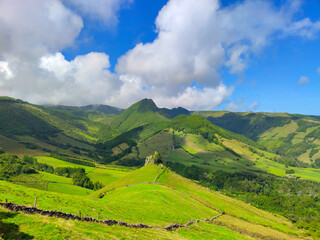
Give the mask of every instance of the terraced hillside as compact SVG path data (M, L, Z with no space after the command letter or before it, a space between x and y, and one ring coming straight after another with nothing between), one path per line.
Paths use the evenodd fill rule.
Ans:
M142 239L240 239L260 238L281 239L299 239L308 233L294 227L289 221L284 218L258 209L243 202L229 198L219 193L208 190L174 173L168 169L153 165L147 165L108 185L104 188L88 196L79 196L75 198L67 194L50 193L28 188L3 181L0 181L0 191L2 199L6 198L14 203L28 205L32 204L36 195L38 198L37 207L42 209L57 210L61 208L63 212L70 212L77 215L80 209L82 215L97 218L97 212L100 219L113 219L129 223L143 223L155 227L150 229L135 229L118 226L108 226L98 223L90 223L54 218L38 215L29 215L21 212L13 213L0 207L0 229L6 229L4 237L42 238L101 239L101 238ZM187 228L179 228L172 231L167 231L162 228L175 222L183 224L196 219L200 221L191 225ZM211 221L206 220L216 216L220 216Z

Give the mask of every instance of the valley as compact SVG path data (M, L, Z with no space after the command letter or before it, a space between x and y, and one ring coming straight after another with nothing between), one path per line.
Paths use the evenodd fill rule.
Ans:
M157 107L151 99L144 99L125 110L106 106L67 107L63 106L39 106L10 98L1 98L0 103L0 146L2 150L0 165L0 195L2 203L6 199L15 204L31 206L37 196L37 208L45 210L60 210L64 212L93 218L112 219L129 224L141 223L155 227L150 229L139 229L70 220L20 212L14 213L0 207L0 228L5 239L24 238L42 239L46 235L50 238L91 239L109 238L170 239L283 239L318 238L319 217L317 213L320 206L318 198L320 187L320 170L316 164L318 144L314 135L317 128L317 117L301 116L294 121L291 115L280 114L276 116L267 114L248 120L253 115L238 114L234 119L225 112L193 112L180 108L170 110ZM156 164L145 164L145 158L159 152L163 168ZM182 224L199 219L199 223L169 231L163 228L173 223ZM306 142L310 143L306 147L297 149L298 144Z

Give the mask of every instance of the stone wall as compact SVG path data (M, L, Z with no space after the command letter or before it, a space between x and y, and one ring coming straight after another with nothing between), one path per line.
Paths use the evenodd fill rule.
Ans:
M171 230L179 228L185 228L191 225L199 222L200 220L193 221L183 224L174 223L162 228L157 227L141 223L133 224L129 224L125 222L110 219L106 220L98 220L94 218L88 217L82 217L74 214L61 212L62 211L50 210L45 210L39 209L35 207L30 207L22 205L18 205L10 202L0 203L0 207L1 206L11 211L16 212L20 211L27 214L39 214L44 216L62 218L68 220L75 220L87 222L95 222L107 225L109 226L116 225L133 228L139 228L160 229ZM203 221L211 221L222 215L222 213L210 219L206 219Z

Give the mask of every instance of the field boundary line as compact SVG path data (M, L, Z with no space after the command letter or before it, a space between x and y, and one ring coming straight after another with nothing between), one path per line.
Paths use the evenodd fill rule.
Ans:
M16 212L20 211L26 214L39 214L45 216L51 217L62 218L68 220L75 220L87 222L92 222L104 224L109 226L116 225L132 228L137 228L137 229L141 228L156 229L168 230L172 230L180 228L187 228L191 225L195 224L201 221L208 222L213 221L225 213L221 213L209 219L190 221L188 223L184 224L175 223L168 225L164 227L159 227L145 224L141 223L133 224L122 221L112 220L113 219L104 220L100 220L90 217L82 217L74 214L61 212L62 211L50 210L45 210L34 207L30 207L22 205L18 205L10 202L5 203L0 203L0 207L1 206L9 210L9 211Z

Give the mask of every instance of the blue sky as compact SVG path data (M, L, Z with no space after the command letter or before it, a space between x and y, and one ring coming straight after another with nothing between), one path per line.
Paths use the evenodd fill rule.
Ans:
M271 1L258 0L232 1L203 0L197 3L190 0L116 0L74 1L54 0L54 6L49 6L39 0L31 0L37 7L19 7L19 0L3 0L0 12L0 32L3 38L0 37L0 95L8 95L41 104L57 104L78 105L101 103L122 107L126 107L144 97L153 98L159 106L170 107L182 106L189 109L247 111L285 112L320 115L319 101L320 77L318 70L320 66L320 2L315 0ZM55 16L48 20L40 11L48 11ZM54 37L44 36L49 29ZM22 18L15 19L9 13ZM18 43L26 39L26 43Z

